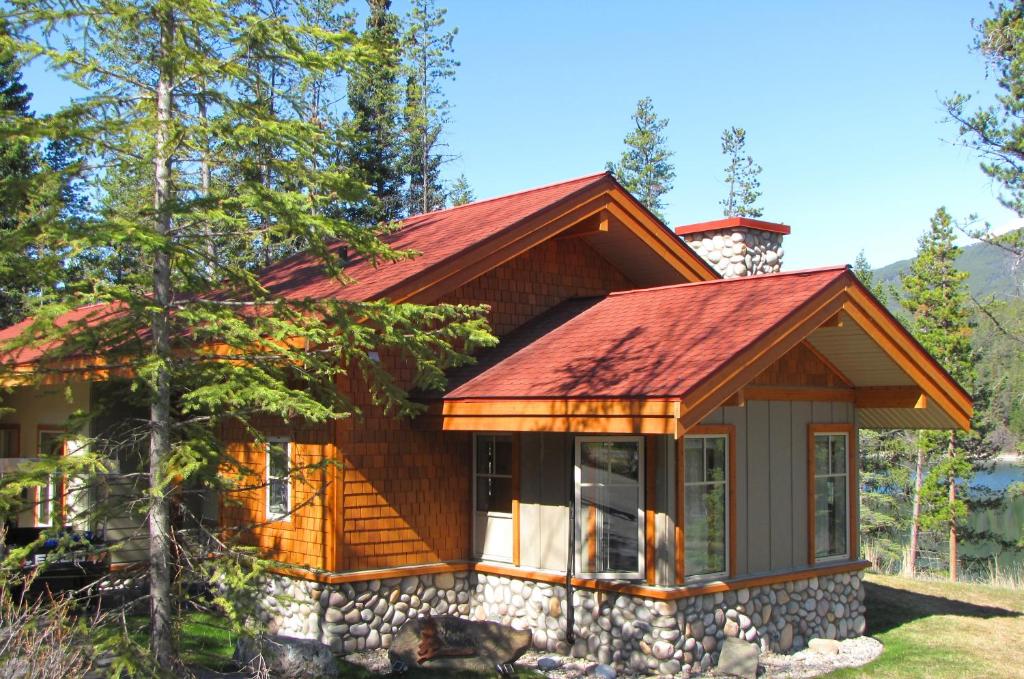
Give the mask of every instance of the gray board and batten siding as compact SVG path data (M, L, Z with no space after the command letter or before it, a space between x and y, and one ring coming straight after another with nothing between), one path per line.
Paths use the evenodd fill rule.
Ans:
M854 404L846 402L794 401L748 401L743 407L721 407L701 422L705 425L732 425L735 429L736 473L736 576L781 572L807 567L807 437L809 424L856 424ZM564 572L567 560L571 462L574 458L575 434L563 432L522 433L521 438L520 490L520 566ZM676 457L672 436L658 436L655 459L656 515L656 576L658 585L675 585Z

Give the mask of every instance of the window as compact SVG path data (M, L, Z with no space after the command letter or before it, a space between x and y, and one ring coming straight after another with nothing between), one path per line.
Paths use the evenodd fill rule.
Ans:
M684 442L683 503L685 547L684 571L686 576L728 575L728 555L729 470L728 437L724 435L708 435L704 436L686 436Z
M814 558L820 560L848 556L849 514L849 434L844 432L830 432L815 432L813 436L813 469L814 473L813 500L813 522Z
M512 561L512 509L514 495L513 458L515 453L512 437L508 435L478 434L474 436L474 551L476 556L487 560Z
M287 439L268 439L266 448L267 492L267 520L290 520L291 508L290 488L291 442Z
M581 573L595 577L626 579L640 579L644 568L642 551L643 539L643 439L639 437L581 437L576 439L576 511L579 552L577 557Z
M35 526L47 527L53 525L53 515L58 508L57 475L51 474L44 485L35 488ZM65 450L64 439L64 430L57 428L48 429L40 428L38 432L37 451L38 457L53 457L63 455Z
M18 425L0 425L0 458L14 458L19 457L20 451L19 441L20 435L20 431Z

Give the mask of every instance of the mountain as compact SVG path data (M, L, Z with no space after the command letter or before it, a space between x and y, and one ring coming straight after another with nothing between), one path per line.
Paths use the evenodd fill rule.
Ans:
M992 244L981 242L977 242L963 248L957 262L957 268L969 273L968 284L972 295L979 300L994 297L1000 299L1019 297L1022 293L1013 270L1015 262L1013 254ZM876 279L899 287L901 273L908 272L912 259L905 259L874 270Z

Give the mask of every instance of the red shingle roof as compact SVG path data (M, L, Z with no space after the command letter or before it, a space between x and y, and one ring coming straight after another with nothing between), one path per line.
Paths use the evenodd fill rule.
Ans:
M602 298L571 301L505 339L492 357L484 356L476 369L456 378L444 399L589 398L681 397L721 368L725 363L793 314L839 278L849 275L846 267L831 268L686 284L614 293Z
M334 297L356 301L363 301L385 296L389 289L427 271L432 267L455 257L462 256L534 214L600 182L611 180L607 171L500 197L489 199L404 219L400 230L383 239L395 250L414 250L422 254L411 259L377 265L361 257L354 258L344 271L355 281L347 286L324 274L316 257L305 254L296 255L268 267L260 276L261 282L275 295L293 299Z

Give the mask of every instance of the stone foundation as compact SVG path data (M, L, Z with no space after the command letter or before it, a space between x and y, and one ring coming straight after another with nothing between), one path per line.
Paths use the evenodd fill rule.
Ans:
M783 652L802 649L814 637L840 639L863 634L865 627L862 582L859 573L836 574L666 601L608 592L574 590L576 642L571 646L566 639L565 586L493 575L470 573L447 573L328 586L274 575L262 600L265 620L273 633L317 639L339 653L388 647L396 631L410 617L445 614L504 623L518 629L531 629L536 650L583 657L640 673L672 673L691 668L707 668L717 663L719 649L726 636L735 636L760 645L762 649Z
M716 269L722 276L727 278L780 272L784 252L782 248L783 234L741 227L731 229L711 231L684 235L684 240L699 255Z

